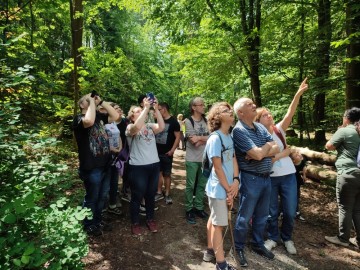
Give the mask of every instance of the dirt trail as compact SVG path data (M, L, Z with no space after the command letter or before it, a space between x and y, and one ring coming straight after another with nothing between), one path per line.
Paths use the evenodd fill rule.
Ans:
M139 237L131 236L128 208L128 203L123 202L124 216L110 220L114 230L98 238L90 239L90 252L84 260L87 270L110 269L128 270L139 269L180 270L196 270L215 269L215 265L211 263L206 263L202 261L203 252L206 247L206 221L198 219L196 225L187 225L184 214L184 191L185 187L184 152L177 149L174 158L172 191L173 205L165 205L164 201L158 202L159 210L154 214L159 224L159 232L154 234L147 231L144 224L145 220L142 220L146 234ZM294 236L294 241L298 251L297 255L293 256L286 253L284 246L280 245L274 249L275 260L270 261L250 252L249 248L245 249L249 265L248 269L314 269L318 270L325 269L345 269L360 270L360 253L352 248L340 248L325 242L324 236L336 234L337 226L337 212L334 189L308 181L302 190L301 206L306 222L296 221ZM228 261L234 265L236 265L229 251L232 247L229 231L224 238L224 245Z

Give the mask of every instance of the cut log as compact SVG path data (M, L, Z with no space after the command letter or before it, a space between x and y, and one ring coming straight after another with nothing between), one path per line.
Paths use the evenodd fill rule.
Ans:
M297 150L309 160L315 162L322 164L325 164L333 166L335 165L336 157L336 155L329 154L321 152L314 151L307 148L296 147Z
M321 182L327 185L336 187L336 183L337 173L333 169L326 166L318 165L314 165L310 164L312 165L308 165L305 167L305 171L304 173L306 178L309 178L318 182Z

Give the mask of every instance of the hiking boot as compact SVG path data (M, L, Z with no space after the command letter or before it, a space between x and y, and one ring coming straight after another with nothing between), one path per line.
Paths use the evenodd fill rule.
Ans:
M325 236L325 240L326 240L331 243L338 245L345 246L343 247L348 247L349 245L349 243L341 241L338 236L332 236L334 237L329 236Z
M201 218L204 219L206 219L210 216L203 210L194 209L193 211L195 214L196 215Z
M290 240L289 241L285 241L284 244L286 249L289 254L293 255L297 254L297 251L294 245L294 242Z
M120 207L116 207L112 208L110 206L107 208L107 212L113 214L118 215L122 215L122 211Z
M156 224L155 220L151 219L153 220L148 220L147 219L146 224L149 230L153 233L159 232L158 231L157 222Z
M300 212L296 212L296 218L295 216L296 219L301 221L305 221L305 218L301 216L301 213Z
M85 227L85 232L90 236L101 236L103 234L101 230L98 226L92 225L90 226L86 228Z
M133 235L138 236L142 235L142 229L140 225L141 224L136 223L134 224L132 224L131 227L131 231Z
M277 246L277 242L274 241L270 239L269 239L265 241L264 245L266 249L270 251Z
M155 197L155 201L159 201L163 199L164 199L164 195L161 193L156 193Z
M192 210L186 212L186 217L187 223L192 224L196 224L195 215Z
M215 254L213 249L207 249L204 253L203 257L203 261L208 262L215 262L216 259Z
M236 268L230 264L226 264L228 265L223 269L221 269L218 265L217 263L216 266L216 270L236 270Z
M265 248L265 246L253 246L251 247L253 252L267 259L272 260L274 259L275 255L270 251Z
M237 252L239 259L239 263L241 267L247 267L248 265L248 263L246 259L245 254L243 250L238 250Z
M166 196L165 194L165 203L168 204L168 205L173 203L172 198L168 195Z
M98 226L98 228L102 230L103 231L107 231L105 232L112 231L112 226L110 224L106 223L103 221L102 220Z

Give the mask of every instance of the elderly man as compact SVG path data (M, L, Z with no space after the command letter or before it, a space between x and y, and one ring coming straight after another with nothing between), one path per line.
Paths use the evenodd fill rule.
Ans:
M273 140L273 138L262 124L254 122L256 114L256 106L250 98L239 98L233 106L239 120L234 128L232 132L234 143L236 158L239 166L241 182L240 187L240 206L234 230L235 247L240 260L240 265L245 268L248 264L244 253L249 223L252 218L252 234L251 247L254 252L268 259L273 259L275 255L265 248L264 243L263 236L269 212L271 185L270 175L272 166L271 157L279 152L279 148Z

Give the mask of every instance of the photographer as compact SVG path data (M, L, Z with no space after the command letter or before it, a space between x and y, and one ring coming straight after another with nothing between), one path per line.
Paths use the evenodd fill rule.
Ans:
M130 148L129 174L131 193L130 209L131 221L131 230L133 235L142 235L142 230L139 217L141 201L144 197L146 206L146 224L151 232L157 232L158 228L154 218L154 200L157 187L160 168L156 145L155 136L163 130L165 125L162 117L159 111L156 98L144 98L143 103L144 107L136 106L131 107L128 114L128 119L132 122L127 126L126 133L127 138ZM147 120L149 111L151 106L155 109L155 113L157 118L157 123L148 123Z
M93 91L93 93L83 96L78 103L81 113L74 117L73 124L73 128L78 147L79 161L79 177L83 180L86 192L83 204L82 206L91 209L94 218L84 220L84 229L90 235L98 236L102 234L102 230L106 229L105 225L102 221L101 212L104 206L105 199L109 191L110 169L111 155L108 137L104 125L110 122L118 121L120 117L113 107L107 102L103 101L97 93ZM99 104L106 110L107 114L98 113L96 108Z

